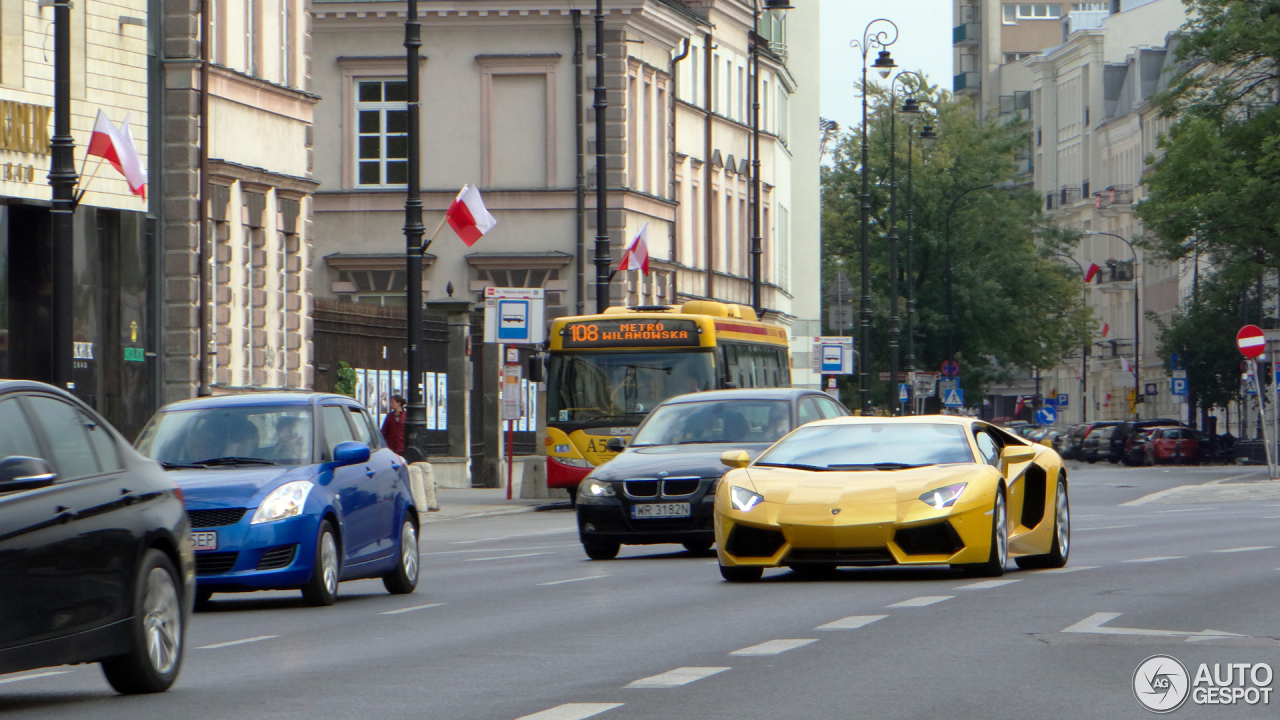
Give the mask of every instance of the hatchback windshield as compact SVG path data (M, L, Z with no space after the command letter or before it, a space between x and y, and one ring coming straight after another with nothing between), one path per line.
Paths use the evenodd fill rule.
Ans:
M765 452L755 464L761 466L796 467L821 470L882 469L888 470L942 464L975 462L965 431L962 426L924 423L875 423L822 425L802 427Z
M233 407L183 410L158 413L143 430L137 442L137 448L142 454L167 465L238 464L253 463L287 465L309 464L312 460L312 422L310 409L302 406L258 407Z
M774 442L791 430L790 404L785 401L761 400L733 400L729 401L681 402L662 406L655 410L638 432L630 445L669 445L699 443L765 442Z

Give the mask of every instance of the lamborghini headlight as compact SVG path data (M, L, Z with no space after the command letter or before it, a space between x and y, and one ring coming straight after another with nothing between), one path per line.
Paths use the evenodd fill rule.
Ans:
M299 515L302 511L309 493L314 486L310 480L301 480L287 483L279 487L269 494L262 502L251 520L251 524L256 524L281 520Z
M957 483L927 491L919 496L920 500L936 509L940 509L952 507L958 499L966 487L968 483Z
M731 506L746 513L763 501L763 497L758 494L741 487L731 486L730 491Z
M615 490L611 483L601 481L594 478L587 478L579 485L578 498L579 502L590 502L593 500L604 498L611 498L616 496Z

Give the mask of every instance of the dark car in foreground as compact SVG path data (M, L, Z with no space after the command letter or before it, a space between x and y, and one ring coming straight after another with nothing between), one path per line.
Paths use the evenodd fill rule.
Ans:
M824 393L802 389L760 389L707 391L670 398L655 408L639 427L626 450L594 471L581 483L576 503L579 534L586 554L595 561L615 558L622 544L681 543L689 552L704 553L714 545L713 508L716 485L727 469L720 460L724 450L743 450L754 457L799 425L818 420L850 415L846 408Z
M175 403L159 410L136 441L139 451L161 463L185 494L194 539L198 602L203 603L215 593L298 588L309 605L332 605L340 581L379 577L392 594L413 593L418 581L418 516L409 488L405 460L384 445L379 431L361 405L346 396L294 392L209 397Z
M116 430L72 395L41 383L0 380L0 674L65 664L99 662L111 687L124 694L160 692L172 686L181 668L194 585L193 549L181 494L158 464L140 456Z

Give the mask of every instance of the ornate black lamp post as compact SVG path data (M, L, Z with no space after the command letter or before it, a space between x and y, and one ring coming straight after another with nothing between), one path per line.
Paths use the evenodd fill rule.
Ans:
M752 217L750 249L752 305L757 317L761 317L763 312L762 293L762 257L763 253L761 219L760 134L760 92L759 65L761 37L759 33L760 21L763 11L782 13L793 8L788 0L764 0L763 9L757 0L754 5L754 20L752 34L749 45L752 80L752 115L751 119L752 149L751 199Z
M890 83L890 108L889 205L890 281L890 321L889 338L890 360L890 387L895 394L899 386L900 319L898 313L899 277L898 235L896 201L896 118L898 114L896 92L899 82L905 77L915 78L918 88L924 85L924 78L914 71L904 71L897 74ZM909 97L901 111L910 114L917 115L922 113L916 100Z
M913 283L914 282L913 247L914 235L913 222L915 201L913 185L913 131L908 137L908 160L907 203L906 282L907 317L906 324L906 369L909 374L915 372L914 333L915 303ZM931 125L925 125L920 133L921 145L928 149L938 137ZM914 413L914 401L909 412Z
M422 359L423 341L423 320L422 273L425 250L420 181L420 113L419 50L421 46L421 25L418 19L418 0L408 0L405 30L408 132L407 136L408 152L404 234L406 242L407 304L407 345L408 393L405 423L405 457L410 462L424 461L426 420L421 385L424 375Z

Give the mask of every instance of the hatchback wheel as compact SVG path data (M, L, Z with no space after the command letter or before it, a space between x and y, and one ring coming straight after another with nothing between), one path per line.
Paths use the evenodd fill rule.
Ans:
M133 647L129 653L101 662L104 674L113 688L123 694L134 694L164 692L173 684L180 670L184 647L184 627L180 587L176 570L168 556L155 549L148 549L145 554L135 585L133 602L134 616L132 631Z
M315 557L312 575L308 582L302 589L303 599L309 606L328 606L334 603L337 595L340 569L340 561L336 536L330 522L324 519L320 525L315 551Z
M406 517L402 526L399 550L399 561L395 570L382 577L384 585L390 594L406 594L413 593L417 587L419 572L419 548L417 531L412 521Z

